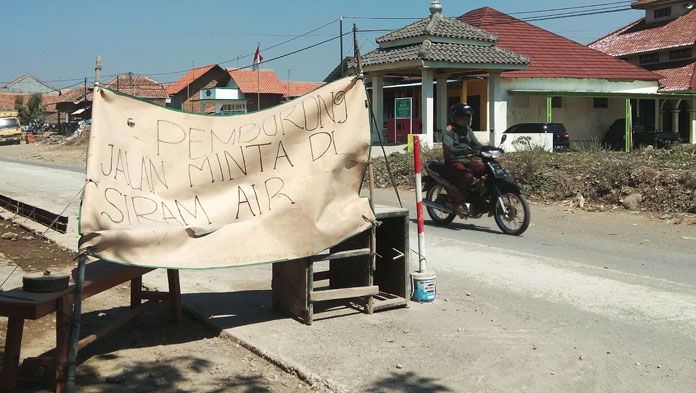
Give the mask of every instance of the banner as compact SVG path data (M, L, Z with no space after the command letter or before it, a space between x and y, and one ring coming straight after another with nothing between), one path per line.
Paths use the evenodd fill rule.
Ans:
M370 149L369 117L363 80L346 78L324 86L293 101L258 112L229 116L206 115L173 110L104 88L95 88L87 162L87 185L84 192L80 216L80 249L101 259L141 266L176 268L206 268L238 266L294 259L313 255L369 228L374 217L367 198L358 197L358 193Z

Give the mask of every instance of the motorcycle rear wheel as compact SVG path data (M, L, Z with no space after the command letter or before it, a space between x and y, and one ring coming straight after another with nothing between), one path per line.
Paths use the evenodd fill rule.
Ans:
M428 206L427 205L426 209L431 219L438 225L446 225L452 222L457 215L454 213L448 213L438 209ZM449 201L449 196L444 187L438 184L435 184L427 190L426 197L427 201L436 202L442 204L443 201Z
M503 212L499 202L496 203L494 218L497 225L505 234L514 235L519 235L526 231L530 222L530 211L528 203L523 195L512 193L504 193L501 197L507 213Z

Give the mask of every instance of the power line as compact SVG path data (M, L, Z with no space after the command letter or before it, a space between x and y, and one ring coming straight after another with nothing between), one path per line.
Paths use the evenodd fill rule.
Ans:
M577 9L590 8L600 6L622 4L631 3L635 0L625 0L623 1L618 1L606 3L601 3L589 5L568 7L549 9L530 11L508 12L510 13L506 13L510 15L525 14L535 13L550 12L555 11Z
M338 18L323 25L313 29L305 33L296 36L292 38L277 44L268 47L263 50L269 50L285 44L290 42L294 40L308 35L314 32L330 25L338 21ZM240 56L234 59L222 62L217 64L225 64L237 60L253 56L255 55L255 51L251 53L246 55Z

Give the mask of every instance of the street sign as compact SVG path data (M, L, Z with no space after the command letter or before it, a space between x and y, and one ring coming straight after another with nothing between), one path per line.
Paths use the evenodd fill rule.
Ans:
M411 103L412 97L408 97L406 98L395 98L395 118L400 119L411 119Z
M396 119L409 119L409 134L413 133L412 132L412 97L407 97L403 98L395 98L394 107L395 111L394 112L394 142L398 141L397 140L397 132Z

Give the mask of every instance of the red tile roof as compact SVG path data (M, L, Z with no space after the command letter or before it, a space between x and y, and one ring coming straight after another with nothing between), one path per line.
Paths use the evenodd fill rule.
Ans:
M298 97L308 93L313 90L323 85L323 82L313 82L291 81L282 81L282 84L286 86L286 92L284 95L287 97Z
M662 76L660 80L660 87L659 91L673 91L696 90L696 60L687 60L685 61L673 62L646 67L652 71Z
M527 70L506 72L502 73L502 77L537 78L577 78L619 80L658 80L660 76L641 68L625 62L515 18L488 7L484 7L468 12L457 19L496 34L500 37L497 46L525 55L531 59Z
M587 46L616 57L677 47L692 45L696 44L696 12L691 11L679 18L667 22L647 25L644 17L614 32L591 43Z
M145 98L167 98L168 96L167 89L161 84L148 77L142 76L119 75L115 78L103 84L107 87L111 89L120 91L130 95Z
M171 84L167 87L167 91L168 95L173 95L178 93L185 88L191 83L218 65L214 64L206 66L203 67L195 68L188 72L183 76L175 82Z
M23 100L23 104L26 106L32 94L14 93L0 93L0 111L13 111L15 104L15 96L21 96ZM47 112L52 112L56 111L55 105L63 97L56 94L42 94L42 105Z
M647 5L660 2L662 0L638 0L631 3L631 5L632 8L642 8L646 6Z
M259 92L263 94L279 94L284 95L287 91L287 86L284 85L273 70L269 69L257 71L246 69L227 69L231 77L237 85L242 93L247 94L255 94Z

